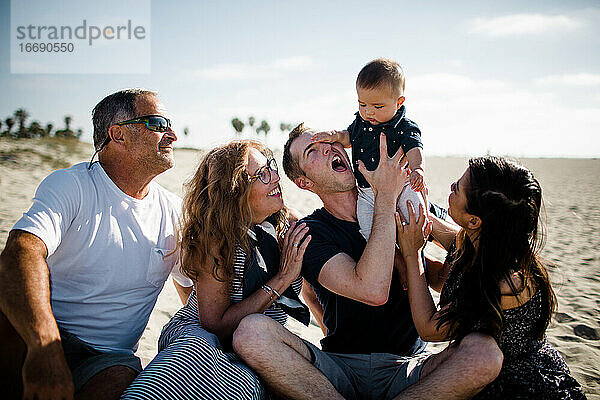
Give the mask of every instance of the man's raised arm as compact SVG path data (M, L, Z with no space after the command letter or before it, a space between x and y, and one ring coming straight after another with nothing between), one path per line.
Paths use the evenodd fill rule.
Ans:
M388 157L386 140L383 133L380 138L380 161L377 169L373 171L367 171L363 164L359 160L359 169L370 184L375 194L373 224L369 240L360 259L357 263L348 255L340 252L325 263L319 275L319 281L323 286L340 295L374 306L385 304L388 299L392 277L394 260L396 227L394 215L396 210L396 201L408 177L406 169L401 160L403 155L402 151L398 151L392 158Z

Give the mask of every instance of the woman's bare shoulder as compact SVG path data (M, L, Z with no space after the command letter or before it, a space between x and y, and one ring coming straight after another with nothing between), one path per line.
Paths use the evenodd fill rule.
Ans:
M510 281L515 289L516 293L513 292L508 279L502 279L500 283L501 301L501 309L507 309L514 308L522 305L528 301L536 292L536 288L533 281L525 278L520 271L514 271L509 277Z

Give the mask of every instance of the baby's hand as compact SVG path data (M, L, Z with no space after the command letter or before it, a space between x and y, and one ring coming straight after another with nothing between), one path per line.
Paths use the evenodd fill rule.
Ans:
M423 190L424 186L424 174L423 169L419 168L412 171L411 172L409 180L411 187L415 192L419 192Z
M311 140L313 143L318 142L334 143L339 141L339 136L337 131L323 131L316 133L312 136Z

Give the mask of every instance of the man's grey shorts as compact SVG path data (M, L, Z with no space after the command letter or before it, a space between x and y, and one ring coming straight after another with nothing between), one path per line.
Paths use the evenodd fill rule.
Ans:
M73 378L75 393L96 374L108 368L115 366L126 366L139 373L142 369L141 363L140 359L133 354L125 353L103 353L95 349L72 334L61 329L60 331L63 350Z
M405 389L418 381L424 364L431 354L425 352L409 357L403 357L387 353L359 354L345 354L324 352L309 342L304 340L312 355L312 364L323 373L343 397L347 399L390 399L396 396Z

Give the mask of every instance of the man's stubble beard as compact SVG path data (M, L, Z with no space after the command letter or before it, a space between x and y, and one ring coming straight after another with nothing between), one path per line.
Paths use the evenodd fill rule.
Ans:
M312 180L320 193L341 193L353 190L356 186L355 180L348 180L348 182L331 179L331 177L317 177L319 178Z
M175 163L173 151L169 154L164 152L159 149L156 155L150 156L145 157L139 161L142 167L149 172L153 173L160 174L172 168Z

